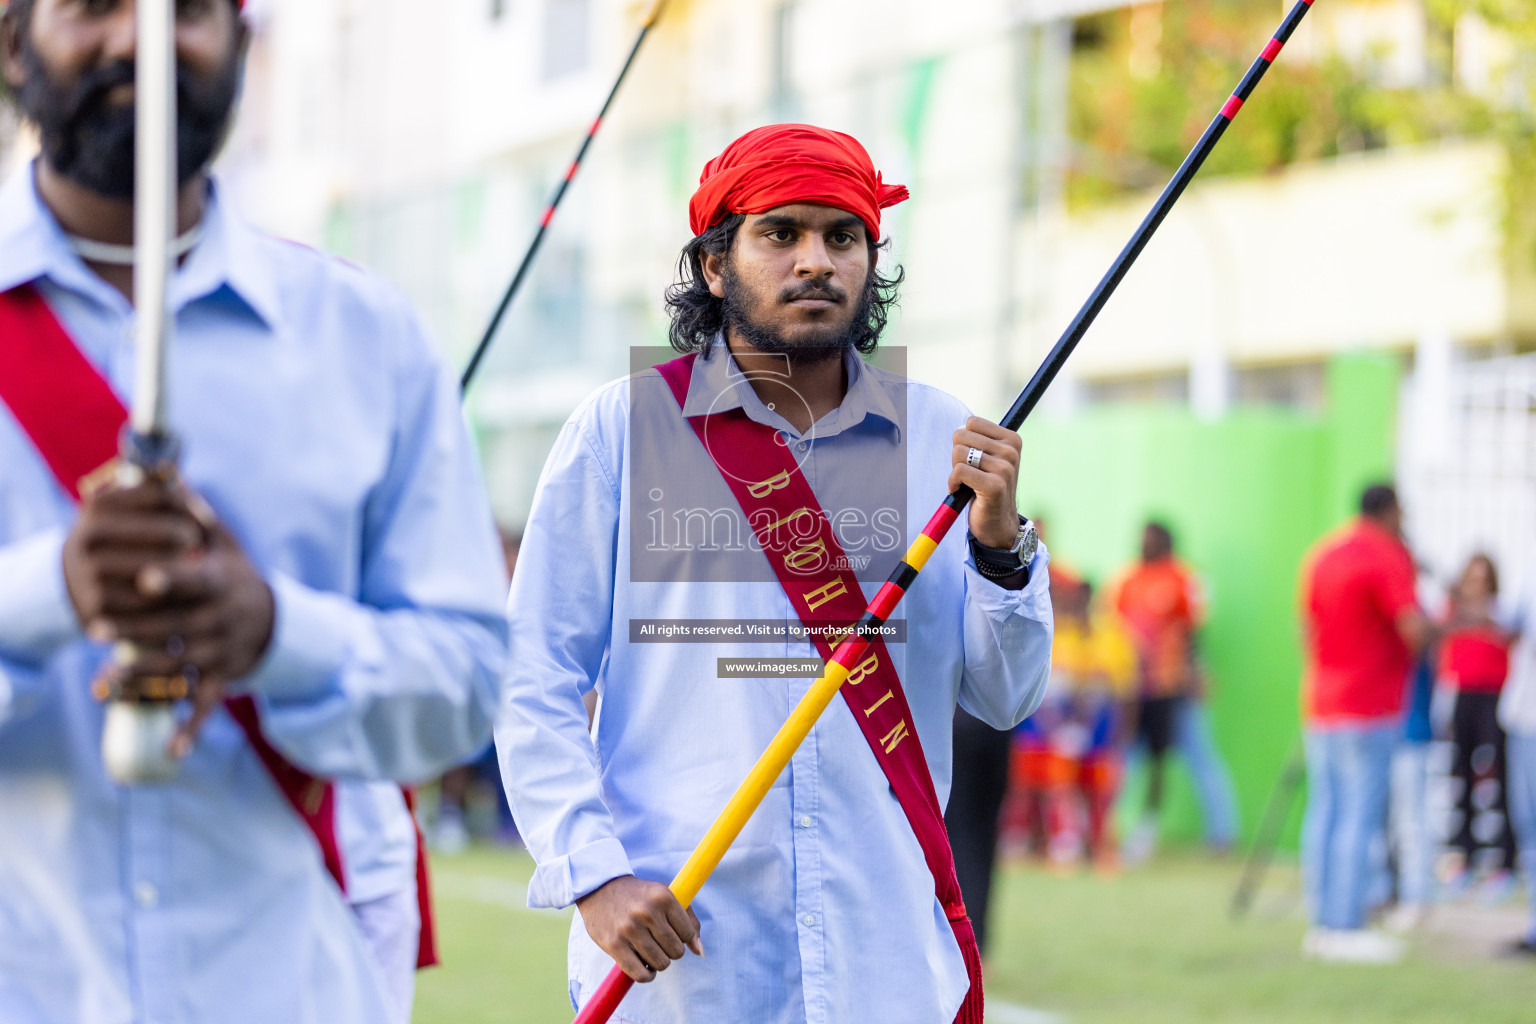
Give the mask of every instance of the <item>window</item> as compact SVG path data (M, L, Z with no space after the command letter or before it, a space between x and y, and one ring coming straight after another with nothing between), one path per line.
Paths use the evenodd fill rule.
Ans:
M590 23L590 0L546 0L544 13L542 75L544 81L551 81L584 71L589 63Z
M1233 404L1252 406L1270 406L1317 412L1324 408L1326 395L1326 374L1324 362L1316 361L1235 368L1233 374Z
M1189 400L1189 374L1184 371L1084 381L1082 393L1087 404L1118 403L1148 403L1187 404Z

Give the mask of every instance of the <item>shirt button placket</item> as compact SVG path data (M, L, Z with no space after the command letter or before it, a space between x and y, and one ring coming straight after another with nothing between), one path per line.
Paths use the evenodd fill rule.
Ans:
M819 799L819 756L814 730L792 760L792 838L795 855L794 869L796 918L798 927L803 991L808 1024L817 1024L825 1019L825 947L821 924L821 869L818 831L815 826Z
M175 945L160 910L167 896L165 869L170 862L170 793L162 788L136 787L123 790L125 809L128 878L125 907L134 949L133 962L143 1019L167 1024L177 1019L174 1010L179 997L175 980Z

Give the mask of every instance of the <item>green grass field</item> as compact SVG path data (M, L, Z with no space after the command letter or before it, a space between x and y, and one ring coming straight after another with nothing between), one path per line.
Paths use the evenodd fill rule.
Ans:
M1226 911L1239 869L1235 863L1176 857L1113 879L1051 876L1034 870L1011 869L1001 878L992 924L995 933L987 967L988 993L994 1024L1030 1019L1018 1006L1046 1012L1069 1022L1251 1022L1269 1024L1380 1021L1395 1024L1507 1024L1536 1021L1536 964L1489 959L1480 948L1509 935L1515 911L1489 916L1472 914L1460 934L1440 930L1417 940L1414 955L1403 965L1387 968L1325 966L1302 961L1298 951L1304 925L1298 914L1294 868L1277 868L1252 917L1234 924ZM416 1017L417 1024L555 1024L571 1020L565 989L565 943L570 914L534 913L521 907L530 862L521 855L476 848L464 854L435 861L444 966L421 975Z

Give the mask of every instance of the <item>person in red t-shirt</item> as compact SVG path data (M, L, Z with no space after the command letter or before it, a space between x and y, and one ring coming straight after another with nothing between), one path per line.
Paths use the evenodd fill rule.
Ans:
M1453 693L1452 733L1455 749L1453 773L1460 783L1457 796L1458 827L1451 844L1459 850L1458 876L1471 867L1480 847L1497 851L1490 865L1494 884L1507 883L1516 858L1506 796L1506 737L1497 720L1497 706L1509 669L1510 639L1494 619L1498 585L1496 566L1486 554L1476 554L1470 560L1452 594L1439 650L1439 684ZM1494 824L1491 840L1480 843L1477 837L1479 818Z
M1384 829L1392 754L1401 736L1408 680L1416 655L1426 646L1432 629L1416 603L1414 562L1401 537L1402 512L1392 487L1377 484L1363 492L1360 517L1341 532L1322 541L1308 558L1302 576L1302 610L1307 648L1304 713L1309 795L1303 837L1303 862L1314 926L1303 944L1304 953L1324 959L1382 963L1399 959L1402 947L1392 938L1365 930L1371 843Z

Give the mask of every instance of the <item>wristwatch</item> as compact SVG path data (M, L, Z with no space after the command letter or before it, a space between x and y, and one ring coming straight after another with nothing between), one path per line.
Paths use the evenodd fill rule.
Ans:
M969 535L969 541L978 571L988 579L998 579L1011 576L1021 569L1028 568L1034 559L1038 548L1038 531L1034 524L1023 515L1019 515L1019 528L1013 545L1008 548L994 548L981 544L973 535Z

